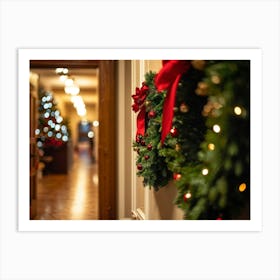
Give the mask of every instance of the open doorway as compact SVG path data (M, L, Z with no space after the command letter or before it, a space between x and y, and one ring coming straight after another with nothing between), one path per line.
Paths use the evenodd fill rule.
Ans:
M30 77L35 75L37 79L37 99L35 103L37 107L30 116L34 123L35 130L30 132L31 138L36 140L31 141L36 146L38 158L37 165L37 182L31 186L31 212L30 219L57 220L74 220L115 219L116 214L115 195L115 147L110 142L110 153L108 157L108 141L102 139L107 138L108 133L115 134L113 119L115 119L114 88L114 61L47 61L35 60L30 62ZM106 79L110 80L110 84L106 83ZM107 129L110 120L110 130ZM103 133L99 132L103 126ZM107 181L108 174L111 179ZM99 142L103 143L101 148ZM100 173L100 164L102 168Z

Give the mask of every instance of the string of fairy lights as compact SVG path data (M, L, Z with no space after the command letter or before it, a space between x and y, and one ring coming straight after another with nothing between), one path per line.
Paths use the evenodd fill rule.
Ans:
M219 109L220 109L224 106L220 103L209 100L207 104L204 107L202 113L203 116L209 116L217 117L219 113ZM208 89L208 85L204 82L199 82L196 90L196 94L199 95L203 96L207 95ZM237 116L241 116L245 117L246 115L246 110L240 106L236 105L233 109L233 114ZM221 126L218 124L214 124L212 127L213 132L217 134L221 133ZM211 78L212 83L216 84L220 84L221 80L219 76L215 75L214 74ZM247 187L245 183L241 183L238 188L240 192L244 192L245 191ZM207 147L209 151L214 151L215 149L215 144L210 142L207 146ZM203 176L208 176L209 172L208 168L203 168L201 172ZM188 192L184 195L184 199L188 200L191 196L191 194L192 193Z

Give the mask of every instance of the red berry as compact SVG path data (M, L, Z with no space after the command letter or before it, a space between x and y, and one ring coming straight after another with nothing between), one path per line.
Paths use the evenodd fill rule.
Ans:
M141 145L144 146L145 146L145 141L143 140L141 140Z
M156 117L156 112L152 110L152 112L151 110L148 114L148 117L151 119Z
M153 145L149 144L148 143L147 148L150 152L152 150L152 146Z
M137 164L137 168L138 170L142 170L143 168L142 164Z
M151 157L148 155L146 155L144 156L145 160L147 160Z
M172 137L177 137L179 133L177 128L172 128L170 131Z

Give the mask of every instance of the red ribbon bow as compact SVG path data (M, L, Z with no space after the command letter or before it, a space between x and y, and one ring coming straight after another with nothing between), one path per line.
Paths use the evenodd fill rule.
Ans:
M166 137L170 131L172 127L172 122L174 113L173 110L175 102L176 92L179 82L183 73L185 73L190 67L190 61L180 60L170 60L166 61L163 61L163 66L159 73L155 76L155 84L158 91L167 90L167 94L164 103L163 107L162 124L161 143L163 144Z
M145 120L146 110L145 105L144 103L149 89L147 85L143 82L141 88L136 87L136 92L132 97L134 101L134 103L132 106L133 111L136 112L141 111L138 113L137 120L137 125L136 142L138 138L139 140L139 135L140 135L144 136L145 132Z

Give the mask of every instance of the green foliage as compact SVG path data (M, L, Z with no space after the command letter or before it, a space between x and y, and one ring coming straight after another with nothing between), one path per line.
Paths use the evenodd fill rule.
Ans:
M250 82L250 65L248 61L216 61L208 64L205 70L206 76L203 80L207 85L208 93L208 102L206 105L210 109L207 113L206 123L207 129L204 140L200 146L200 150L198 154L200 162L196 167L188 170L188 176L182 173L182 178L187 177L183 182L177 182L178 190L177 205L184 210L186 219L230 219L249 218L250 192ZM183 197L187 191L191 191L192 196L188 201L184 201ZM240 192L239 187L243 183L247 184L245 191ZM218 133L213 130L215 125L219 125L220 129ZM204 168L208 169L208 174L204 175L201 173Z
M175 204L184 211L185 219L250 219L250 198L250 61L206 61L203 67L197 67L193 64L189 71L182 76L176 94L176 104L174 110L173 127L177 129L178 135L169 134L162 146L160 142L162 109L165 95L157 92L154 85L154 79L155 73L147 73L145 82L149 87L149 92L146 99L146 105L147 115L152 109L156 113L154 118L146 117L146 134L140 143L135 142L134 146L138 153L137 164L141 165L138 175L144 177L144 185L153 186L156 190L166 184L171 178L173 173L178 193ZM152 144L152 150L147 149L148 144Z
M155 73L150 72L145 75L145 83L149 88L145 103L146 109L146 132L144 137L140 137L140 142L134 141L133 146L138 154L136 164L141 166L143 168L137 172L137 175L144 178L143 182L145 186L153 187L156 190L166 185L171 178L171 173L168 169L163 157L159 155L160 138L161 122L162 110L164 98L164 94L158 93L154 85L154 81ZM148 116L151 111L155 112L155 117L151 118Z

